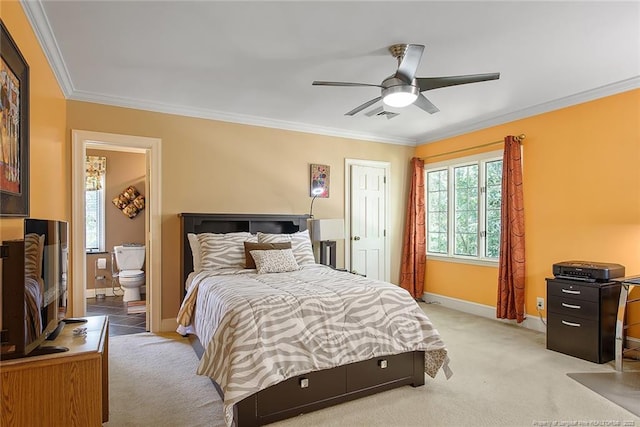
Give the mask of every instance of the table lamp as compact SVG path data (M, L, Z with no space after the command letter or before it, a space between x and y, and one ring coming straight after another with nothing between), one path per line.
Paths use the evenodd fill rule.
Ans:
M336 239L344 239L344 219L316 219L312 221L312 240L320 242L320 263L326 265L336 268Z

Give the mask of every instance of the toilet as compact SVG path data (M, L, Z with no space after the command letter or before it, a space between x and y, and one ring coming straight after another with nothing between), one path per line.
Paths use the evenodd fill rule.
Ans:
M118 276L119 284L124 291L123 300L124 302L141 300L140 291L140 287L145 284L145 273L142 269L145 259L145 245L124 244L123 245L114 247L115 259L119 271Z

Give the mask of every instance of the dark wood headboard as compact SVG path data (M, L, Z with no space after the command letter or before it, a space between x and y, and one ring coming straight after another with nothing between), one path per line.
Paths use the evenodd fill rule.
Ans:
M293 233L307 229L308 215L250 214L217 214L195 213L179 213L181 228L180 250L181 254L181 286L180 299L185 296L185 284L188 274L193 271L193 258L187 235L189 233L225 233L246 231L252 233L262 232L275 234L286 233Z

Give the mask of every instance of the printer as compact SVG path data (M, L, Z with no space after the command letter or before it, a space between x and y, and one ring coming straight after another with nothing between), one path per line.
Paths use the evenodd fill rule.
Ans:
M619 264L584 261L566 261L553 264L553 273L556 278L575 280L590 282L606 282L625 275L625 267Z

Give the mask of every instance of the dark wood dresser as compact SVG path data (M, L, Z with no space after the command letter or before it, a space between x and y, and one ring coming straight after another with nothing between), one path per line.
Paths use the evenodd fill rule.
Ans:
M620 284L612 282L600 283L596 282L592 283L565 279L547 278L547 300L548 304L547 323L547 349L559 352L597 363L605 363L614 359L615 355L615 337L618 302L620 291Z

